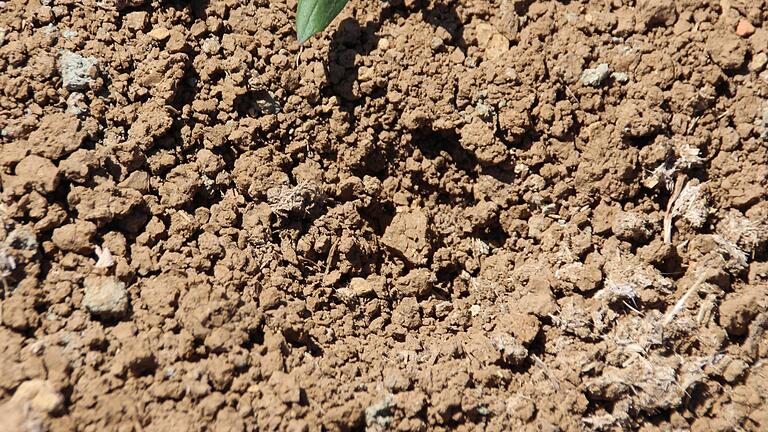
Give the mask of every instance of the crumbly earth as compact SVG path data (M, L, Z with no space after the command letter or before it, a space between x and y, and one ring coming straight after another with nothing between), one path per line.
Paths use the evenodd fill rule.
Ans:
M296 1L235 0L7 0L0 3L0 323L0 431L222 431L289 430L758 431L768 426L768 2L740 0L392 1L354 0L326 32L299 47L292 27Z

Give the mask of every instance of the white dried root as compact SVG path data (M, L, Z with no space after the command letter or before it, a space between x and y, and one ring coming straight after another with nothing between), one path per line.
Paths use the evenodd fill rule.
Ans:
M694 281L685 293L665 315L662 321L662 326L665 327L671 323L679 312L684 308L686 303L690 297L696 293L709 275L708 273L702 273L696 281Z
M689 388L705 378L702 368L710 359L705 358L695 359L685 362L680 358L663 356L656 353L645 355L635 353L619 366L607 366L600 376L586 379L584 383L585 390L593 396L613 401L629 400L633 411L647 412L678 407L683 402Z
M700 184L696 180L686 181L686 176L682 175L677 178L674 191L669 202L663 223L663 238L666 243L671 243L674 218L678 217L682 217L690 223L692 227L699 228L703 226L706 221L709 214L709 208L708 206L709 198L704 188L706 183Z
M703 188L704 184L700 184L695 180L689 181L686 172L695 167L701 165L704 160L701 156L699 149L687 143L679 143L674 150L674 156L653 170L642 182L645 187L654 189L660 186L671 193L663 223L663 238L666 243L671 243L673 222L674 218L680 216L689 221L694 228L702 227L708 216L708 198Z

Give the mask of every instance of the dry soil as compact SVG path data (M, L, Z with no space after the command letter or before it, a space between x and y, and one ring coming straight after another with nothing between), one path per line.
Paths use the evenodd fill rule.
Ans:
M295 0L0 0L0 315L0 430L5 431L252 431L287 430L768 431L768 70L768 2L740 0L437 0L354 0L329 29L300 48L293 29Z

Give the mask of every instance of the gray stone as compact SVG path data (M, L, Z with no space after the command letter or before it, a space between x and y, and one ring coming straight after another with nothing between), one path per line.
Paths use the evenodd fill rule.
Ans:
M761 137L764 139L768 139L768 106L764 107L764 108L762 112L761 124L763 131L762 129Z
M15 258L4 249L0 248L0 278L4 279L5 278L9 277L16 267Z
M365 414L367 430L372 431L380 431L387 430L392 420L392 409L393 405L391 395L386 395L383 399L378 402L371 405L365 410Z
M615 72L611 74L611 78L615 81L619 83L626 83L629 81L629 77L627 73L623 72Z
M111 277L107 278L89 278L85 280L85 294L83 300L83 306L92 314L101 318L122 318L127 314L129 306L129 299L125 284Z
M93 79L94 74L93 67L97 72L98 64L98 60L93 57L85 57L67 50L63 50L59 58L59 67L64 87L70 91L84 90L88 88Z
M580 79L583 84L589 86L595 87L599 87L606 80L610 74L609 67L607 63L601 63L596 67L591 69L587 69L583 71Z

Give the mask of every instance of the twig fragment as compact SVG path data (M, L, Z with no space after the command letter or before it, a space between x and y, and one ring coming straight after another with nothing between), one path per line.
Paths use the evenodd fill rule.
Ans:
M675 203L679 197L687 178L686 174L679 173L676 178L674 190L668 203L663 223L663 239L665 243L671 243L672 237L672 224L674 216L673 210Z
M665 315L662 321L662 327L665 327L670 324L677 314L682 310L685 305L687 301L693 294L697 292L700 286L707 278L709 276L707 272L705 272L692 284L686 292Z

